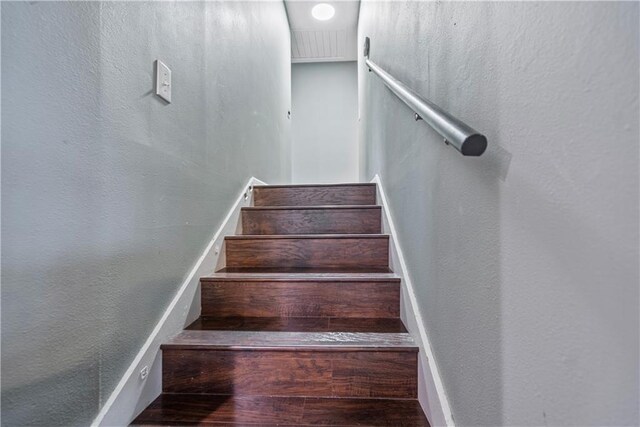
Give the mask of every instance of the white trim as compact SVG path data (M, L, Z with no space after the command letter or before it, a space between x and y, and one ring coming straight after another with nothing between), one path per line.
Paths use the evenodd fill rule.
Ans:
M105 426L120 426L127 425L150 403L161 393L161 369L160 344L179 332L200 315L200 302L199 283L200 278L214 271L222 254L224 236L236 233L239 216L241 207L250 205L252 198L252 186L266 184L253 176L245 186L219 228L191 270L157 324L91 425L92 427ZM140 372L145 366L149 367L148 376L143 381L140 377ZM216 254L215 247L219 248Z
M437 366L416 298L415 289L410 278L391 215L389 206L380 177L377 173L371 181L377 184L379 202L382 206L383 212L384 233L390 234L391 264L395 272L402 278L401 317L408 330L416 340L420 348L419 356L418 399L432 426L442 426L455 427L455 425L450 407Z

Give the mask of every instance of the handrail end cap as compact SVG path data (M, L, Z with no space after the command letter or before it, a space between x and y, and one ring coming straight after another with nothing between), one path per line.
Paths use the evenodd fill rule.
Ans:
M487 139L484 135L478 134L472 134L466 138L463 142L461 146L460 152L465 156L481 156L485 151L487 147Z

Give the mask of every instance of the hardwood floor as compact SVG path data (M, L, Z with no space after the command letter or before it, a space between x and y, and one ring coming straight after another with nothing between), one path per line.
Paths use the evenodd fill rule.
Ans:
M360 266L340 267L289 267L271 267L267 266L259 267L232 267L226 266L217 271L216 274L223 273L261 274L272 274L276 273L297 274L352 274L357 275L371 273L385 274L393 272L388 266L384 267L364 267Z
M201 316L181 333L162 345L162 394L134 420L134 425L356 426L429 426L428 422L417 400L417 346L400 319L400 280L391 270L389 264L389 237L382 234L381 209L376 203L375 184L345 184L341 185L259 186L253 188L254 206L241 210L241 234L225 238L225 267L208 277L201 278Z
M186 394L161 394L133 424L139 426L164 425L238 425L281 426L371 426L428 427L428 423L417 401L400 399L366 399L252 396Z

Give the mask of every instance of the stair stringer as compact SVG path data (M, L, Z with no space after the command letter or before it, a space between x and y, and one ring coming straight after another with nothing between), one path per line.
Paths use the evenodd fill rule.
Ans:
M409 332L413 337L420 350L418 354L418 399L432 427L439 426L455 427L455 425L449 403L437 365L435 361L431 346L417 302L415 290L410 278L386 197L380 176L376 174L371 182L376 183L378 202L382 207L383 233L390 235L390 265L395 274L401 277L401 318Z
M201 307L200 300L200 278L211 274L224 263L224 236L238 234L241 207L252 206L252 186L267 184L252 176L242 190L220 226L192 268L151 333L138 352L130 365L92 423L92 427L105 426L128 425L155 399L162 393L162 369L160 345L179 333L200 316ZM147 374L143 380L140 372L147 366Z

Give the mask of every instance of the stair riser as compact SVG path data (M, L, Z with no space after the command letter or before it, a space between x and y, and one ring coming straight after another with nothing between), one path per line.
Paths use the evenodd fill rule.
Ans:
M417 398L417 353L398 351L325 351L321 352L256 350L251 351L163 349L163 391L167 393L201 393L247 395L337 397Z
M201 283L202 309L202 316L231 317L321 317L364 318L399 318L400 296L400 285L396 282L378 282L372 283L360 282L234 282L205 282Z
M231 268L244 267L260 268L265 267L320 268L388 268L389 250L389 243L386 235L374 238L337 238L333 239L319 238L261 239L226 239L226 266Z
M407 333L406 329L399 318L347 318L325 317L201 317L187 327L187 330L226 331L242 331L253 332L257 331L270 332L296 332L329 333L333 332L388 333Z
M254 195L253 197L255 206L308 206L331 205L376 205L376 189L375 185L353 185L351 186L330 186L308 187L254 187Z
M300 209L284 210L280 209L272 210L242 210L242 227L244 235L297 234L381 234L381 208L366 208L364 209Z

